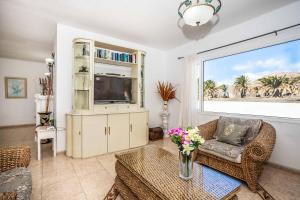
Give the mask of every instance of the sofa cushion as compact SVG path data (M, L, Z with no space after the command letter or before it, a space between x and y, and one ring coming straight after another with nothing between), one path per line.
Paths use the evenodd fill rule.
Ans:
M31 196L32 188L32 182L31 175L30 171L26 168L22 167L18 168L14 168L10 170L5 171L1 173L0 174L0 193L11 192L16 192L18 200L29 200Z
M231 144L237 146L241 146L248 129L249 129L249 126L245 125L240 125L232 123L226 123L223 130L220 134L216 136L216 140L220 142L225 142L223 143Z
M245 125L249 126L249 129L248 129L243 142L245 144L247 144L253 140L258 134L260 130L262 124L262 120L256 119L244 119L240 118L228 117L220 116L218 121L217 128L216 133L215 131L214 138L215 138L220 134L221 134L224 129L225 125L229 123L232 123L240 125Z
M241 163L241 156L244 149L244 147L242 146L236 146L217 141L216 139L211 139L213 140L208 140L204 142L204 144L199 146L199 150L206 152L225 159L236 163Z

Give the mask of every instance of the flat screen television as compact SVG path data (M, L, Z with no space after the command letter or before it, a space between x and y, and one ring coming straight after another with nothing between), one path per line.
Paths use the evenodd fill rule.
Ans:
M132 99L132 92L131 94L132 86L132 81L130 78L118 77L111 77L99 75L95 75L94 78L94 100L95 104L108 103L115 103L119 102L126 103L130 103Z

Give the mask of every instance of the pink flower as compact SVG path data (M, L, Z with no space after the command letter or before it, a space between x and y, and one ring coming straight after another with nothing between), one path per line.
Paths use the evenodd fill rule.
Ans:
M185 133L182 137L182 144L191 144L191 139L187 133L185 131Z
M190 145L192 143L189 141L185 141L184 140L183 145Z
M168 135L172 136L173 135L177 135L181 136L182 134L182 129L180 128L174 128L172 130L171 128L168 132Z

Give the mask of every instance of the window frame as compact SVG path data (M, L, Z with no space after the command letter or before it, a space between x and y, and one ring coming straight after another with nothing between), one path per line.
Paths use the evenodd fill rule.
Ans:
M300 40L300 33L290 34L276 35L275 37L266 39L266 37L259 38L252 41L252 40L242 43L216 50L211 51L203 54L200 58L200 71L198 79L199 81L199 90L200 88L198 102L199 107L198 111L199 115L205 115L215 117L222 115L223 116L235 117L244 118L253 118L262 119L268 121L273 121L287 123L293 123L300 124L300 118L296 118L275 116L258 115L248 114L234 113L220 112L204 111L204 69L204 62L225 57L253 51L274 46L286 43Z

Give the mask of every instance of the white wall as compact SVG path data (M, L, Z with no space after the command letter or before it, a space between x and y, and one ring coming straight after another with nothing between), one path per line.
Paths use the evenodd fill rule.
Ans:
M167 75L166 79L179 86L177 96L180 98L182 89L184 69L183 60L178 60L177 57L191 55L201 51L224 45L268 32L299 23L300 19L299 11L300 9L300 3L299 1L292 4L240 24L210 35L198 41L191 42L167 52ZM300 123L293 121L290 122L285 120L281 122L272 118L268 118L277 130L277 140L275 148L270 161L291 168L300 170L300 159L298 153L300 151L300 147L298 142L300 134ZM292 39L300 38L300 34L299 28L282 32L276 38L274 35L221 49L200 55L201 59L213 58L260 47L275 43ZM170 127L178 126L179 122L179 112L180 102L173 101L170 106ZM201 124L217 116L206 113L200 113L201 116L199 122Z
M39 92L38 78L42 76L47 70L46 65L43 63L12 59L0 58L0 112L0 126L18 125L27 124L35 124L35 107L34 94ZM5 92L4 77L22 77L27 78L27 99L5 99Z
M223 101L219 100L221 101L204 101L203 110L209 112L214 112L233 113L246 114L266 116L270 116L270 117L274 116L282 118L287 118L300 119L300 112L296 112L295 113L295 109L300 111L300 103L283 103L277 102L279 103L269 102L246 102L247 106L245 106L245 102L243 101Z
M85 38L121 46L142 50L146 52L145 69L145 107L150 110L149 117L149 126L157 126L161 124L161 120L159 114L162 108L162 103L159 97L156 93L156 84L158 80L163 81L165 78L165 73L166 59L165 52L127 41L121 40L107 36L75 28L61 24L57 24L56 49L56 89L55 93L56 95L56 121L58 127L65 127L65 114L72 111L72 64L73 60L72 49L72 40L75 38ZM62 141L58 141L58 145L60 145Z

